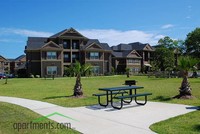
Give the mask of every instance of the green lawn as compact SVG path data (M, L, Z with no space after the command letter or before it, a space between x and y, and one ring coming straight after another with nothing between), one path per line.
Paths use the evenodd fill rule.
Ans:
M78 134L78 132L68 128L69 129L61 127L55 128L57 127L57 123L51 120L47 119L44 120L40 122L36 122L38 123L47 124L51 123L51 125L44 127L43 128L40 124L41 127L37 127L37 125L34 126L28 125L25 124L29 123L34 120L41 117L41 115L35 113L25 108L11 104L1 102L0 105L0 134L42 134L67 134Z
M124 74L123 76L92 77L82 78L82 81L84 93L84 98L74 98L70 96L73 94L73 89L75 82L75 78L56 78L55 80L49 79L46 80L41 78L19 79L9 79L8 84L4 84L5 80L0 80L0 96L12 96L44 101L48 102L67 107L73 107L90 105L97 104L97 98L91 95L98 92L98 88L103 87L121 86L127 78ZM133 79L137 81L137 85L144 86L144 89L141 89L141 92L151 92L154 94L148 97L148 100L160 102L173 103L192 105L196 106L200 106L200 79L189 79L192 88L192 92L195 98L191 100L186 100L172 99L172 97L178 94L178 89L181 83L182 79L180 78L172 78L168 79L160 78L148 78L145 76L132 76L127 79ZM184 118L188 118L188 123L191 120L189 115L197 116L191 122L200 118L196 114L200 112L197 111L183 117L181 116L177 118L173 118L169 125L168 129L174 133L179 132L179 129L175 129L173 132L173 125L174 120L178 120L180 121ZM165 124L161 123L163 125L158 124L154 125L151 128L158 133L162 133L161 129L165 130L166 134L168 132L165 127ZM192 132L197 130L192 126L191 126L192 130L188 130ZM192 125L190 122L189 125ZM181 123L184 124L184 122Z

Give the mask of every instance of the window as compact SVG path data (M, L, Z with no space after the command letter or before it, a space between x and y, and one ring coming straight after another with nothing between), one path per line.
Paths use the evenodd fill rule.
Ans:
M69 54L65 53L64 56L64 62L69 62L70 60Z
M90 59L99 59L99 52L90 52Z
M66 49L67 49L67 42L65 40L63 43L63 48Z
M76 54L72 54L72 59L76 59Z
M56 75L57 73L57 66L48 66L47 69L47 75Z
M4 65L8 65L8 62L5 62Z
M128 59L127 62L130 63L134 63L132 64L136 63L140 63L140 60L134 59Z
M76 54L72 54L72 57L73 63L74 61L79 59L77 52Z
M47 52L47 59L57 59L57 55L56 52Z
M64 59L69 59L69 54L64 54Z
M72 49L79 49L79 41L77 40L73 40L72 43Z
M70 49L70 40L63 40L63 48L66 49Z
M73 49L76 49L77 47L77 46L76 42L73 42Z
M96 75L100 73L100 66L93 66L92 72Z
M138 68L131 68L131 70L133 73L137 73L141 70Z

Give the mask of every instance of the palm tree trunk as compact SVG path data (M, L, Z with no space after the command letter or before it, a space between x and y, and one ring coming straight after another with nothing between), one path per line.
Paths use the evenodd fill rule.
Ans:
M190 85L188 79L188 71L184 71L183 79L181 85L180 89L179 87L180 91L179 89L180 94L176 97L179 98L191 98L192 97Z
M191 92L190 83L189 85L188 77L186 76L184 76L182 81L181 86L179 92L180 90L180 95L183 96L188 95L192 95Z
M78 97L83 95L82 85L81 82L81 78L80 74L77 74L76 81L76 83L74 87L74 96L77 96Z

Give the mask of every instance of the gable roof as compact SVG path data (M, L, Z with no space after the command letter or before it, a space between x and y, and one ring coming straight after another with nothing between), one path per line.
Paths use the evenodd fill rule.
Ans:
M53 49L57 48L55 49L61 49L63 48L52 41L49 41L49 42L43 45L42 48L43 49L47 48L46 47L50 48L53 47L49 45L53 45L55 48ZM48 47L49 46L51 47Z
M46 43L48 38L44 37L28 37L27 46L26 45L26 50L38 50Z
M111 49L108 44L109 43L100 43L101 45L104 49L105 50L110 50L111 52Z
M100 43L98 39L89 39L86 44L87 45L82 46L82 48L80 49L85 50L90 46L94 44L98 45L98 46L104 50L108 50L111 51L111 49L107 43Z
M134 50L124 50L126 51L118 52L113 51L112 54L114 57L119 58L129 58L129 57L131 53L133 52L137 55L134 57L130 57L131 58L143 58Z
M6 61L7 59L1 55L0 54L0 59L2 59Z
M15 59L15 61L19 61L27 56L25 55L21 55Z
M139 42L136 42L132 43L127 44L129 45L133 48L131 49L139 50L143 50L144 48L147 44L144 44Z
M132 58L137 58L141 59L142 57L138 54L136 50L134 50L130 51L127 55L127 57Z
M123 50L121 51L127 50L131 50L131 46L127 44L122 44L122 43L118 45L118 50Z
M139 42L135 42L133 43L126 44L122 43L116 46L113 46L111 47L113 51L121 51L136 50L145 50L146 45L147 46L150 47L153 52L154 48L152 47L147 43L144 44Z
M73 28L68 28L70 29L66 29L59 32L49 37L50 38L56 38L61 36L67 33L75 33L80 37L87 38L81 34Z
M140 50L145 50L145 47L148 47L146 46L151 47L149 48L153 51L154 50L153 47L152 47L147 43L143 43L145 44L138 42L133 42L135 43L131 43L127 44L129 45L133 48L131 49Z

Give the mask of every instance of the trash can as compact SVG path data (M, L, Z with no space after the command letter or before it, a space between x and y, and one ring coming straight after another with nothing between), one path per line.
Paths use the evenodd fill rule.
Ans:
M130 85L128 86L135 85L136 85L136 80L125 80L125 85Z

